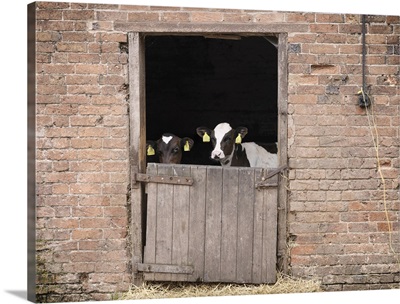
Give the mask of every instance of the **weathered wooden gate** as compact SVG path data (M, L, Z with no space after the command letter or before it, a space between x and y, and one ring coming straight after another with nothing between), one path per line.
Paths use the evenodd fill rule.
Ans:
M145 280L154 281L193 281L216 282L258 283L272 283L276 282L277 230L277 187L278 179L277 174L265 180L266 173L263 169L253 168L228 168L192 165L171 165L148 163L147 176L142 176L142 180L149 181L147 188L147 226L143 262L138 265L138 270L143 271Z

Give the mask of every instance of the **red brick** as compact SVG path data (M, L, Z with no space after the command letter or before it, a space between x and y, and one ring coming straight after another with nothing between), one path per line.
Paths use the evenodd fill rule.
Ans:
M93 34L86 32L79 32L73 31L75 32L63 32L62 34L62 38L64 42L87 42L94 41L94 39L95 39Z
M76 207L72 208L72 216L75 217L96 217L103 216L103 208L101 207L93 207L89 206L91 207Z
M127 21L128 19L128 14L127 12L111 11L100 11L96 13L97 17L97 20L104 21Z
M64 96L61 98L61 102L64 104L89 104L91 100L90 96L84 95L70 95L68 96Z
M218 22L223 21L223 17L224 15L223 13L211 12L192 12L191 15L191 21L194 22Z
M71 182L75 182L77 178L75 173L67 172L57 172L55 173L50 173L46 175L46 182L51 183L57 183L64 182L66 183Z
M101 170L101 163L93 161L82 161L84 162L78 161L80 162L72 162L71 165L71 169L69 170L76 172L88 172L95 171L97 172Z
M123 205L123 206L127 205L127 197L124 193L123 195L112 195L112 197L110 199L110 205Z
M52 218L54 219L49 219L47 223L47 228L69 229L78 228L79 226L79 220L77 219L59 218L61 219Z
M69 3L59 2L37 2L36 4L38 9L65 9L69 8Z
M116 138L110 139L105 138L103 141L103 147L106 148L119 149L123 149L128 148L129 143L127 138L120 138L114 139Z
M116 228L112 229L103 229L104 231L104 238L109 239L117 239L126 238L127 236L127 232L126 228L121 228L117 229Z
M339 32L339 28L337 24L310 24L310 30L311 32L320 33L335 33Z
M79 128L78 132L78 136L81 137L105 137L109 136L109 132L108 128L102 127L92 127L88 126L88 127Z
M107 66L102 65L88 64L79 64L77 65L76 66L76 73L79 74L103 74L107 72Z
M37 85L37 90L39 94L49 95L60 94L65 94L66 92L66 86L62 85Z
M170 22L189 22L190 20L190 14L186 12L163 12L160 17L161 21Z
M315 254L315 253L317 246L315 245L309 245L305 246L303 245L299 245L291 249L291 254L295 256L298 255L306 255Z
M110 174L106 173L102 173L96 172L94 173L83 173L79 174L79 176L78 181L84 183L105 183L110 182Z
M110 204L110 197L108 196L99 196L91 195L93 196L81 197L79 202L80 206L109 206Z
M376 232L377 230L377 225L376 223L372 223L367 222L363 223L350 223L348 224L349 232L362 232L366 233L371 232Z
M66 84L69 85L84 85L86 84L97 85L98 83L99 76L97 75L67 75L66 78Z
M47 196L43 198L44 204L47 206L74 206L78 205L78 198L73 196L61 196L56 195L52 196Z
M63 12L63 19L66 20L90 20L94 19L94 10L68 10Z
M70 193L73 194L100 194L101 192L101 186L97 184L71 184L70 187Z
M87 52L87 45L86 43L72 42L60 42L56 44L56 47L57 51L62 52Z
M308 23L315 22L316 16L316 14L314 13L304 13L300 14L296 13L286 13L286 18L288 22L295 23Z
M75 53L77 54L71 53L73 54L68 54L68 62L73 63L99 63L100 61L100 55L98 54L87 54Z
M104 114L113 115L120 114L118 115L125 114L126 114L127 110L127 106L111 105L81 105L78 110L80 114L85 115L100 115Z
M77 229L72 231L71 238L80 240L81 239L85 240L90 239L102 239L103 237L103 231L100 229Z
M108 262L104 263L100 263L96 265L96 272L102 273L119 273L126 272L127 268L127 264L123 262Z
M274 12L268 12L266 13L258 13L253 15L254 21L260 23L265 23L278 22L276 23L284 22L285 20L285 15L284 13Z
M36 16L37 20L61 20L62 18L62 11L60 10L39 10L36 12Z
M102 147L102 143L101 139L97 138L72 138L71 141L71 148L80 149L87 149L100 148Z
M53 208L49 207L37 207L36 212L37 217L54 217L55 215L55 210Z
M65 263L63 264L63 268L64 272L69 273L90 273L96 270L96 263L78 262L74 262L76 263Z
M104 210L104 216L117 217L126 217L127 215L127 208L125 207L105 207Z

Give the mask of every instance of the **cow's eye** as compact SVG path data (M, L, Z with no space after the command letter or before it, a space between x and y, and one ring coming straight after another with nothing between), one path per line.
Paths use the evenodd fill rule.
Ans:
M178 146L177 148L176 146L173 150L173 153L177 153L179 150Z

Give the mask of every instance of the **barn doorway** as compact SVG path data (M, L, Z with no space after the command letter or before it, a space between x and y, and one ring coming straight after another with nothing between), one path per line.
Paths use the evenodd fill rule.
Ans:
M203 144L196 133L196 127L203 126L214 128L219 122L229 122L233 128L244 125L250 130L245 140L261 143L273 143L277 141L277 88L278 84L277 49L270 41L276 37L252 36L225 36L229 39L213 38L206 36L186 36L165 35L161 36L146 36L145 41L146 125L147 139L158 139L165 132L173 133L180 137L191 137L195 142L192 152L183 154L183 163L190 164L217 165L209 159L210 145Z
M201 184L205 175L205 185L216 183L208 182L208 171L237 176L239 181L241 174L252 176L250 184L259 183L260 173L251 167L249 172L235 169L231 172L209 160L210 146L202 142L195 131L198 126L212 127L225 120L234 126L248 126L249 132L244 141L254 141L261 144L267 142L278 142L279 151L278 155L280 167L287 165L287 33L276 34L276 28L262 27L206 25L196 27L195 33L192 26L180 24L178 28L161 25L157 27L134 26L135 31L128 35L129 47L130 140L131 192L130 200L132 208L131 216L133 277L135 284L141 284L144 278L152 280L146 273L167 273L168 280L180 280L181 275L189 280L191 269L183 263L158 264L156 255L155 263L146 260L146 252L149 248L149 233L153 233L155 229L149 229L151 210L156 210L155 221L159 223L160 210L151 208L163 206L166 196L157 194L151 198L148 191L153 182L163 180L156 189L164 189L160 193L178 190L191 196ZM181 165L156 167L159 175L150 173L155 164L146 155L146 140L159 138L163 132L171 132L181 137L186 136L194 138L196 148L186 154ZM274 236L266 243L277 251L269 251L273 257L270 261L282 271L287 272L286 220L287 212L286 204L287 194L283 176L275 175L277 181L265 187L273 187L272 192L262 191L264 197L275 197ZM261 215L253 208L253 227L257 227L257 219L264 219L267 213L274 214L263 207L272 205L263 199ZM224 221L224 205L223 199L216 213ZM195 180L195 188L180 184L187 178ZM214 200L207 197L201 204L208 210ZM269 279L261 279L262 282L273 282L274 274L267 271ZM165 175L172 176L172 185L165 185ZM172 233L172 238L179 239L187 233L183 230L183 234ZM215 281L204 271L203 281ZM254 272L251 281L232 278L228 281L252 282L254 277ZM173 210L193 210L191 202L188 207ZM160 249L156 238L154 250L159 253ZM172 206L184 202L173 198ZM221 184L215 189L219 193L225 184ZM158 224L156 230L166 232ZM255 206L259 203L248 201L251 206ZM232 179L228 178L226 185L230 185ZM170 252L167 245L162 251ZM202 280L200 276L195 276L196 280ZM206 169L206 175L199 173ZM207 224L207 210L204 218ZM241 235L237 229L235 235ZM186 220L183 215L179 219Z

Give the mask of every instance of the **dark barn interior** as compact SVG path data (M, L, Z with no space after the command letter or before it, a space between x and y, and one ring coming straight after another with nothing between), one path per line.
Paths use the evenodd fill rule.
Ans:
M218 39L199 36L147 36L145 40L146 84L146 139L156 140L165 132L173 133L180 137L191 137L195 142L192 151L184 153L182 163L197 164L217 164L209 159L212 143L203 143L201 138L196 134L196 127L205 126L213 129L219 122L229 122L232 127L245 126L249 131L243 142L254 141L260 143L277 142L277 49L263 36L233 37L239 39ZM155 161L154 156L147 161Z

